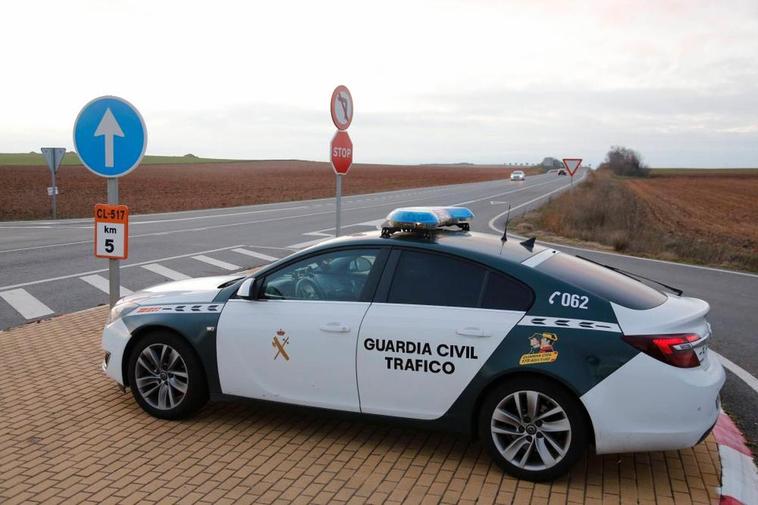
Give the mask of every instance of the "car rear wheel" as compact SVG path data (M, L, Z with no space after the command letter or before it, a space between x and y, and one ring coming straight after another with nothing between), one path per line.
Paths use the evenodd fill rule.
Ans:
M170 332L153 332L141 339L132 349L128 363L128 380L135 400L148 413L161 419L181 419L189 416L198 410L206 403L208 396L206 380L199 361L191 347L180 337Z
M480 412L479 431L484 444L493 458L506 472L519 478L535 481L540 481L553 479L565 473L584 451L587 445L587 428L578 399L560 385L547 379L539 378L517 378L504 383L491 392L484 401Z

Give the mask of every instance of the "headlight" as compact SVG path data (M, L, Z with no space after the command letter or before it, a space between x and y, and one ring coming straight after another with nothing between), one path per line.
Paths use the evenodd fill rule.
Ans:
M120 319L129 312L134 309L138 307L138 304L129 302L125 302L121 303L117 303L111 310L108 317L106 324L112 323Z

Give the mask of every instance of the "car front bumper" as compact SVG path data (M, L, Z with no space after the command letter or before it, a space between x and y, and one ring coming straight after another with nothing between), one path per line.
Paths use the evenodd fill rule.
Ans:
M102 347L104 352L109 354L108 360L104 360L102 368L106 375L110 377L124 387L125 382L122 371L123 369L124 352L131 335L128 329L121 319L116 320L116 321L105 326L102 336Z
M725 381L725 373L720 362L710 351L700 367L687 369L673 367L640 353L581 397L593 424L597 454L638 451L675 450L695 446L715 423L720 413L719 393Z

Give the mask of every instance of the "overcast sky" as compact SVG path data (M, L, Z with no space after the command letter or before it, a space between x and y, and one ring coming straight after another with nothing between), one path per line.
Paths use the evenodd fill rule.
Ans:
M340 82L349 86L355 101L355 116L349 131L355 144L355 162L537 162L545 156L577 156L597 165L612 144L635 148L653 166L758 166L758 0L693 1L463 1L299 2L213 1L5 0L2 7L0 97L0 152L27 152L48 144L72 147L72 126L79 109L92 98L107 94L119 95L135 104L144 116L149 134L148 154L194 154L207 157L327 159L329 141L334 130L327 107L332 90Z

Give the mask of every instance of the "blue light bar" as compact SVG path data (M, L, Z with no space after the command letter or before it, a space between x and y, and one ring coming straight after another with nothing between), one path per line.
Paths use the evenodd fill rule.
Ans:
M408 207L393 210L387 217L387 222L385 228L407 231L420 230L428 230L441 227L450 226L457 226L468 231L468 223L474 216L473 212L466 208L462 207Z
M473 212L467 208L463 207L446 207L445 209L455 223L461 222L470 221L474 216Z

